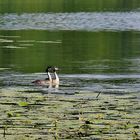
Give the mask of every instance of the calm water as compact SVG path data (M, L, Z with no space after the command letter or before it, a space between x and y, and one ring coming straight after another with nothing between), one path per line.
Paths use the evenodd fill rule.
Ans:
M36 1L33 3L29 1L20 2L17 0L0 2L1 9L0 10L0 88L15 88L38 89L44 92L48 91L46 87L34 87L31 83L35 78L43 79L45 75L44 71L47 65L55 65L61 68L59 74L61 81L60 89L56 92L65 93L72 93L80 91L100 91L112 93L123 93L140 92L140 1L136 0L124 0L120 1L116 0L108 0L107 2L95 0L96 1L90 0L70 0L66 2L63 0L59 1L55 0L53 2L49 0L45 1L45 0Z

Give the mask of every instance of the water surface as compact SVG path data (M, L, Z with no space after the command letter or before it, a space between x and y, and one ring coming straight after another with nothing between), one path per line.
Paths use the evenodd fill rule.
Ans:
M139 107L140 79L140 0L48 0L26 0L22 1L16 0L0 0L0 92L0 110L1 114L0 119L0 139L14 140L17 139L104 139L138 139L140 135ZM31 82L37 79L44 79L47 77L45 70L48 65L56 66L60 68L59 74L60 80L60 84L59 88L54 88L47 86L36 86Z
M101 31L105 30L116 31L127 31L132 30L139 31L140 29L140 23L139 25L140 19L140 13L138 12L100 12L88 13L82 12L84 13L54 13L44 14L46 13L27 14L28 13L17 15L19 14L4 14L0 15L0 29L5 30L21 30L25 29L27 30L31 29L38 30L74 30L93 31Z
M1 82L1 86L26 86L30 85L29 89L30 88L34 88L31 82L35 79L42 79L46 76L44 72L48 64L49 65L55 65L61 68L61 70L59 73L61 81L60 89L63 90L59 92L91 91L101 92L99 91L115 93L138 92L140 91L140 70L139 66L140 62L139 55L140 51L139 46L139 32L130 31L112 32L101 31L99 32L73 31L46 31L30 30L26 31L24 30L18 31L20 30L14 31L5 30L1 31L0 42L0 52Z
M87 0L88 1L79 0L75 1L71 0L66 2L62 0L60 1L55 1L45 0L30 2L32 1L25 1L21 2L14 0L10 2L6 1L0 1L1 8L0 12L0 84L1 88L14 87L20 87L32 89L37 89L31 82L36 79L42 79L46 76L44 72L48 65L54 65L61 68L59 74L61 81L59 92L62 93L73 93L82 91L112 93L117 93L115 94L138 92L140 91L140 50L139 46L140 42L140 16L139 7L140 3L138 0L128 1L109 0L105 2L103 0L99 1ZM37 87L38 88L47 91L47 87Z

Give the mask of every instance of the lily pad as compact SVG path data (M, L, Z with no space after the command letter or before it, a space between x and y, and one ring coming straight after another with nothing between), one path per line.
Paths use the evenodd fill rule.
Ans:
M19 102L18 105L22 107L26 107L30 104L27 102Z

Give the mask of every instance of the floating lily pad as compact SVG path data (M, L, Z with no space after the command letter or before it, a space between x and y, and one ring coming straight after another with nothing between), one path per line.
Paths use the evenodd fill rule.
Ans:
M25 107L29 105L29 103L25 102L19 102L18 105L22 107Z

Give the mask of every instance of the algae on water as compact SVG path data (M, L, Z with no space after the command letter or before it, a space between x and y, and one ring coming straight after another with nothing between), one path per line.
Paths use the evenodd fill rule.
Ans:
M110 140L115 139L139 139L140 135L140 105L138 97L138 94L130 94L119 95L111 94L113 95L106 94L102 94L97 98L98 93L76 93L72 95L54 94L55 93L47 94L42 94L38 92L34 92L30 93L18 91L9 88L1 91L1 95L0 102L0 110L1 114L0 118L1 120L0 139L12 140L19 139L27 139L31 140L40 139L75 139L106 139Z

